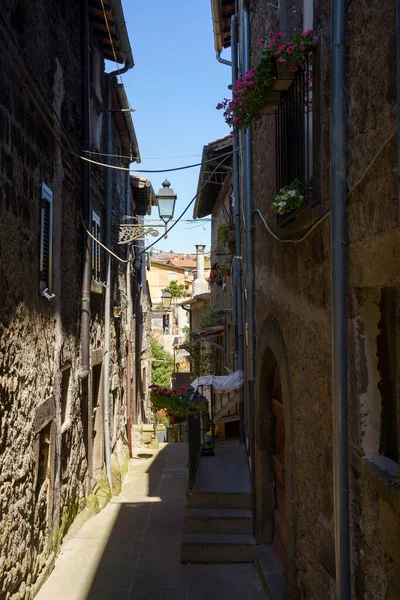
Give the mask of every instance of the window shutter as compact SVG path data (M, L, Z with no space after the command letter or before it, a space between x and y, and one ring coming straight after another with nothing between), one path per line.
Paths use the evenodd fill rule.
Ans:
M94 281L101 282L101 268L100 253L101 249L100 245L96 241L92 239L92 277ZM92 233L93 237L100 241L101 237L101 225L100 216L94 211L92 211Z
M50 293L52 284L52 257L53 213L53 192L42 182L41 199L41 213L40 236L40 293L47 289Z

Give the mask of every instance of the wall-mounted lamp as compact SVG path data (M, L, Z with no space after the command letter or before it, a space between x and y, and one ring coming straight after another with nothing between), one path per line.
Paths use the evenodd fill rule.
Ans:
M171 308L172 296L170 292L166 291L164 291L161 296L162 304L163 309L168 310Z

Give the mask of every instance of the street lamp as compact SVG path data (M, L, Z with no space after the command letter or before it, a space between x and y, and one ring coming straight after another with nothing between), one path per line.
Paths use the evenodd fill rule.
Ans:
M162 305L163 309L168 310L169 310L171 306L172 296L170 292L166 291L164 291L161 295Z
M170 188L170 183L166 178L162 185L163 187L159 191L157 196L156 196L158 204L159 216L161 220L165 223L165 230L167 227L167 223L172 219L174 214L175 204L177 197L172 188Z

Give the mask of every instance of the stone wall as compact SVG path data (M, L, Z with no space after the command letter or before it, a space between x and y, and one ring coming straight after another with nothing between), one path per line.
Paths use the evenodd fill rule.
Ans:
M29 598L57 552L62 538L76 515L85 506L90 490L103 486L102 443L101 435L95 442L92 427L92 406L95 396L101 401L104 330L104 292L91 294L91 358L93 367L88 385L77 378L80 365L80 293L82 266L81 209L81 163L55 140L60 137L59 120L63 129L63 146L74 144L79 147L82 134L81 93L81 34L80 11L76 2L14 2L6 0L2 7L0 59L0 151L1 155L0 192L0 495L0 598ZM112 321L110 392L114 487L117 491L120 472L126 469L125 400L125 316ZM42 181L53 191L53 298L49 300L39 294L40 197ZM125 286L123 270L115 270L112 297L117 303ZM126 198L126 179L114 177L118 198ZM102 177L91 180L99 198L105 197ZM95 473L92 464L97 452L99 470ZM46 125L46 119L56 129L56 133Z
M348 101L347 148L348 155L349 277L349 393L352 563L354 598L396 598L400 577L398 479L398 464L383 453L382 438L385 401L382 389L386 378L378 361L387 364L387 353L400 342L396 333L394 342L385 331L391 296L397 313L399 272L397 266L399 239L396 162L395 30L387 31L387 24L395 22L395 4L374 5L361 0L349 5L347 38ZM266 426L272 417L270 405L278 377L285 407L286 445L286 514L288 570L288 596L310 600L335 596L333 528L331 348L330 226L328 218L300 244L283 244L270 237L257 213L254 217L256 349L256 452L258 541L272 543L274 513L269 502L273 494L271 431ZM320 216L330 209L329 122L330 67L329 58L329 1L315 2L314 26L318 33L313 88L314 189ZM280 237L287 236L287 228L279 226L270 206L275 189L275 117L266 116L253 127L254 207L260 209L274 232ZM291 11L300 17L296 25L282 6L278 14L266 1L252 3L251 40L257 41L268 27L285 31L283 24L291 22L289 29L301 29L302 3L290 3ZM291 237L300 237L308 229L294 230ZM257 60L259 50L254 44L252 60Z

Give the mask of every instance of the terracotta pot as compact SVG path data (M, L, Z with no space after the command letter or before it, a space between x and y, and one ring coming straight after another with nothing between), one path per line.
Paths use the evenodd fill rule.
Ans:
M231 272L230 273L230 269L226 269L228 270L224 270L223 275L227 277L228 276L230 276Z
M288 90L292 83L295 77L296 72L292 72L287 64L277 62L276 65L277 77L275 81L273 86L273 90L280 91L284 91Z
M170 424L173 425L177 424L183 421L184 419L183 417L179 417L174 415L169 415Z

